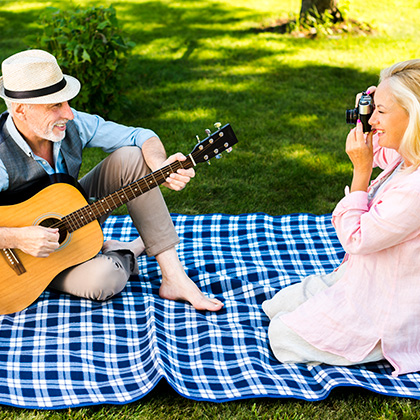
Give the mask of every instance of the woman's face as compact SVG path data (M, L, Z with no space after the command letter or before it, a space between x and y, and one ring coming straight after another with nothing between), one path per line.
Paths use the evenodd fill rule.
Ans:
M380 146L390 148L399 151L403 136L407 128L409 120L409 115L400 105L395 102L388 84L387 80L385 80L379 84L374 94L375 109L369 121L372 126L372 130L378 135Z

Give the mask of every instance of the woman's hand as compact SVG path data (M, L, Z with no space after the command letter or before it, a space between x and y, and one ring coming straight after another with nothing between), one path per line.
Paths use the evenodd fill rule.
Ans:
M363 125L359 120L355 128L351 130L347 137L346 144L346 152L350 159L353 165L353 178L351 187L351 191L367 191L372 172L373 164L373 154L372 139L373 133L369 132L366 136L363 132Z
M376 86L370 86L366 91L366 93L372 96L374 96L374 94L376 90ZM357 107L359 103L360 99L362 95L362 92L361 92L356 95L355 107Z

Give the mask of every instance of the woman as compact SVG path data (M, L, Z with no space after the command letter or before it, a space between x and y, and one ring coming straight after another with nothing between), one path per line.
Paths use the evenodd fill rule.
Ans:
M420 100L420 59L399 63L381 72L379 86L368 89L374 96L375 108L369 121L373 131L364 135L360 120L347 136L346 151L353 165L353 176L350 191L346 187L346 195L337 205L332 216L332 221L346 254L343 263L332 273L322 276L314 275L277 293L272 299L263 303L263 309L270 318L269 334L270 344L277 359L284 363L324 363L338 365L349 365L385 359L394 367L393 376L420 370ZM380 176L370 184L372 168L378 166L384 169Z

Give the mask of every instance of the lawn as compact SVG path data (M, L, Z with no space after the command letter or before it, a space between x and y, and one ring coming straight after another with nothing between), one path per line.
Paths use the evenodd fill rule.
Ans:
M247 0L153 1L114 1L118 17L127 35L136 45L130 58L126 79L125 113L119 122L151 128L159 134L169 153L180 151L187 155L195 145L197 134L203 140L206 128L214 129L213 122L231 123L239 141L232 152L209 165L197 165L195 178L182 193L162 190L171 212L193 214L220 212L234 214L257 212L279 215L300 212L322 214L331 212L351 179L352 167L344 151L345 137L350 127L345 123L345 109L354 107L354 94L377 82L379 70L395 62L418 57L420 9L417 0L385 0L379 3L360 0L347 1L348 13L354 19L369 23L375 30L370 36L345 34L308 39L258 30L272 24L278 18L298 13L299 0ZM291 400L252 400L220 404L189 401L179 396L166 385L161 383L145 400L123 406L90 407L65 411L33 411L1 407L0 419L159 419L204 418L255 419L399 419L418 418L419 402L400 398L389 398L355 389L337 389L325 401L314 403ZM48 4L61 8L109 3L58 1L31 1L1 0L0 5L0 60L27 47L39 29L39 15ZM86 171L104 156L100 150L87 150L82 171Z

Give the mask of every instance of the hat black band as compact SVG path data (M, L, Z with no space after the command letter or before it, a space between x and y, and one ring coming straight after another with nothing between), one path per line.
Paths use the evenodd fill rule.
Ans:
M10 98L17 99L26 99L39 97L44 96L55 93L61 90L65 87L67 83L64 77L61 81L53 85L43 88L34 90L22 91L11 91L5 88L4 89L5 94Z

